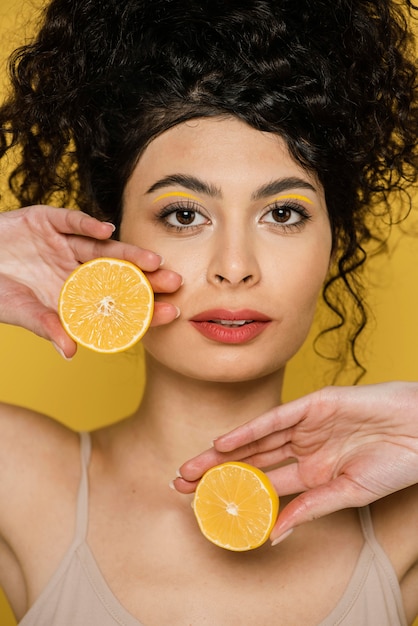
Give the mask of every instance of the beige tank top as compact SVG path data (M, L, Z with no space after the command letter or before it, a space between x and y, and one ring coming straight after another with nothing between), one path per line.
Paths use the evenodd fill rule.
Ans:
M82 473L78 496L75 535L72 544L43 592L18 625L23 626L142 626L118 601L108 586L86 542L88 522L88 481L87 472L91 448L89 433L81 433L81 451ZM358 510L365 541L352 577L342 597L333 611L317 626L407 626L398 580L389 559L375 539L369 508L365 507Z

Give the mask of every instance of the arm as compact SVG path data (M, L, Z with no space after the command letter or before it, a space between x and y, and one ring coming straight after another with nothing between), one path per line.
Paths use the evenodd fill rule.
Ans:
M177 478L174 483L177 489L185 494L191 492L204 471L215 464L228 460L242 460L262 468L270 468L289 460L294 462L266 471L280 495L299 494L281 512L271 536L273 541L297 525L347 507L363 506L418 482L418 383L393 382L384 384L355 387L330 387L276 408L215 440L213 448L188 461L180 468L181 478Z
M57 314L58 296L64 280L79 264L100 256L111 256L131 261L145 271L155 291L161 293L168 293L178 290L182 278L178 274L160 268L161 258L155 253L110 239L114 229L111 224L103 223L79 211L40 206L35 206L8 212L0 213L0 321L24 327L53 342L60 352L69 358L76 352L76 345L63 329ZM158 302L155 306L153 325L168 323L176 317L177 311L172 304Z

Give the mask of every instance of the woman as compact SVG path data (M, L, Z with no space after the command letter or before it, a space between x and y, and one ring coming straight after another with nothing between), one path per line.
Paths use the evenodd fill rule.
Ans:
M404 19L392 3L309 3L250 1L231 4L170 1L102 3L55 0L48 8L44 25L34 45L15 55L14 97L2 109L3 146L23 145L22 161L10 181L20 203L51 202L52 193L115 225L119 242L104 240L98 249L72 233L107 239L112 229L77 215L68 239L55 224L69 215L37 207L2 216L18 223L18 234L38 229L47 248L66 240L67 260L51 280L51 289L38 288L51 321L46 334L69 357L75 349L56 327L55 300L58 283L75 263L108 251L138 262L150 273L159 306L155 325L144 338L147 378L143 401L133 416L81 438L81 471L79 435L33 411L2 406L1 557L5 565L1 581L21 624L253 624L408 624L415 618L418 550L416 486L358 511L350 508L304 525L273 551L269 545L239 557L208 544L200 534L190 510L190 495L183 498L166 488L175 468L204 448L218 434L278 405L285 366L306 338L323 283L327 301L344 322L348 316L335 289L342 282L355 308L354 324L343 324L354 361L358 361L355 340L364 322L364 311L354 276L365 257L364 245L378 239L369 208L395 189L406 189L415 179L416 148L415 69L409 61ZM36 284L21 256L17 271L9 256L6 280L16 274L25 294ZM3 319L27 324L5 299ZM149 250L164 258L164 271ZM397 539L397 529L402 522L402 545Z

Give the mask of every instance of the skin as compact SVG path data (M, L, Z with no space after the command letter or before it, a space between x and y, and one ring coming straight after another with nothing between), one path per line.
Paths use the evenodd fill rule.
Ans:
M90 501L88 543L108 584L123 606L147 626L220 623L236 626L246 623L250 614L254 623L274 623L279 615L282 624L316 624L335 607L350 578L363 543L356 510L346 509L300 527L287 541L272 549L270 544L250 553L236 554L216 548L202 537L190 509L191 495L179 495L167 486L179 465L205 448L215 436L278 406L286 361L297 351L309 329L318 293L327 272L331 248L331 233L322 189L314 178L294 162L279 138L254 130L234 119L198 120L171 129L150 143L139 161L125 190L121 238L127 244L154 249L165 258L165 267L182 275L184 284L161 298L182 312L172 323L152 328L145 337L147 383L143 401L131 417L92 433L93 450L89 473ZM0 482L0 578L19 618L38 598L71 542L77 489L80 477L78 436L52 420L19 408L1 407ZM417 494L402 493L396 503L373 512L378 535L394 564L402 586L409 616L417 607L409 574L416 559ZM197 314L212 308L260 310L270 320L261 334L246 343L231 344L208 339L190 322ZM271 217L283 195L294 194L308 199L293 198L310 217L300 223L300 207L285 214L288 221L300 225L290 230ZM170 213L176 195L184 203L186 194L198 197L199 214ZM299 179L290 189L272 190L255 200L254 195L273 181ZM188 185L170 182L165 178L176 173L189 177ZM206 192L190 187L190 177L207 182ZM402 517L403 529L402 550L393 532ZM177 230L187 217L188 229Z

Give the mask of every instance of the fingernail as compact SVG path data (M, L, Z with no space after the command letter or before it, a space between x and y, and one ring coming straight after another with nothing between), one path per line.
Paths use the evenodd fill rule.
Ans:
M279 544L280 543L290 535L291 535L294 529L292 528L285 532L281 535L272 541L271 546L273 547Z
M116 228L116 227L113 223L109 222L103 222L106 224L112 227L112 232L115 232Z
M58 352L61 357L67 361L71 361L71 358L66 356L62 349L55 343L53 342L51 342L56 351Z
M174 483L173 479L172 481L170 481L168 485L170 489L175 490Z
M182 474L181 474L179 469L177 469L176 472L176 477L181 478L182 478Z
M164 262L164 257L161 256L161 255L157 255L160 256L160 267L163 266Z
M181 313L180 308L174 305L173 306L175 307L176 311L176 315L175 319L178 319Z

